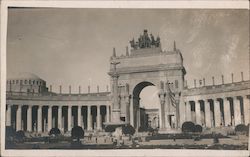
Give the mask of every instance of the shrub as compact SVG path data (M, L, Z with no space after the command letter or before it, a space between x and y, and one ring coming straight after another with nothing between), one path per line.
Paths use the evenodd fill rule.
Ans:
M122 129L123 134L127 134L132 135L136 132L135 131L134 127L128 124L128 125L123 126Z
M76 127L73 127L71 131L71 135L72 139L77 139L78 143L80 140L80 138L84 138L84 132L83 128L79 126L74 126Z
M49 135L53 135L57 136L61 134L61 131L57 128L53 128L49 131Z
M20 130L18 131L17 131L15 135L16 137L17 142L23 142L25 137L25 135L24 131Z
M201 133L202 131L202 126L197 124L198 125L195 125L194 133L195 132Z
M147 131L152 132L154 132L156 130L151 127L150 126L147 130Z
M185 122L182 124L182 132L194 132L195 130L195 124L193 122L189 121Z
M14 128L10 126L6 126L6 132L5 130L6 138L6 139L11 140L9 139L13 139L16 135L15 129Z
M122 133L125 134L133 135L135 132L135 131L134 127L129 124L125 125L122 125ZM105 132L115 132L116 128L121 127L121 125L109 125L105 127Z
M235 127L235 132L247 133L248 131L248 127L247 126L243 124L240 124Z
M117 127L120 127L117 125L109 125L105 127L105 132L114 132Z

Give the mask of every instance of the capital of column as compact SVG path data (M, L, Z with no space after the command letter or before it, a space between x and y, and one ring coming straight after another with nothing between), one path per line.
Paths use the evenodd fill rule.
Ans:
M20 107L25 106L22 104L18 104L15 106Z
M204 99L204 102L209 103L210 103L210 100L212 99Z
M110 76L112 77L113 81L115 81L119 78L119 74L115 72L113 73L111 73Z
M28 108L31 108L35 105L27 105Z
M232 96L230 97L233 101L238 100L238 96Z
M42 108L44 106L42 105L37 105L38 108Z
M23 108L21 107L25 105L22 104L18 104L17 106L16 104L17 108Z
M194 104L199 103L200 103L201 100L200 99L196 99L192 101L196 103Z
M8 104L5 106L10 107L14 106L12 105L14 104Z
M228 101L228 97L223 97L222 100L224 101Z

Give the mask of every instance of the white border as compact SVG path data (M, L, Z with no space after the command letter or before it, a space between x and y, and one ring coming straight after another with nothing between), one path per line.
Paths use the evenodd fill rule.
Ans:
M28 0L24 1L18 0L3 0L1 4L1 71L1 111L5 111L6 97L5 93L6 89L6 48L7 26L7 15L8 7L45 7L68 8L193 8L218 9L222 8L227 9L249 9L249 1L182 1L42 1ZM169 149L147 149L143 150L139 149L135 150L131 149L117 150L5 150L5 128L5 112L1 112L1 156L26 156L24 157L33 156L51 156L76 156L74 157L83 156L230 156L249 156L249 150L205 150Z
M43 7L76 8L209 8L214 9L225 8L229 9L232 8L245 9L249 9L249 4L248 0L224 1L217 1L213 0L209 1L180 1L166 1L162 0L154 1L141 1L143 0L135 1L131 1L133 0L127 1L122 0L114 1L116 0L105 1L101 1L99 0L95 1L66 0L57 1L49 0L25 0L27 1L21 0L3 0L3 5L9 6L24 7Z

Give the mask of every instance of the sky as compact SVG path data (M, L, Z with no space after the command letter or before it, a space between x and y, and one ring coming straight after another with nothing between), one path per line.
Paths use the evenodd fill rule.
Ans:
M110 82L107 73L110 67L109 60L114 46L118 55L125 54L126 48L133 37L138 38L145 28L155 36L160 35L163 50L172 50L174 39L177 44L177 48L181 50L184 59L184 63L187 73L185 78L188 82L188 87L193 87L193 80L206 78L206 84L211 84L212 76L214 76L216 84L221 84L221 75L224 75L226 83L231 81L231 73L234 73L234 81L241 81L240 72L244 72L244 79L249 80L249 17L248 10L228 9L222 9L218 10L212 9L110 9L92 9L30 8L9 9L7 39L7 77L12 77L16 76L21 72L31 72L46 80L47 85L52 85L55 92L59 91L59 85L63 85L63 92L67 92L70 84L72 87L72 92L77 92L80 84L82 87L82 91L87 91L87 86L90 85L92 93L96 91L96 86L100 85L100 91L106 91L106 87Z

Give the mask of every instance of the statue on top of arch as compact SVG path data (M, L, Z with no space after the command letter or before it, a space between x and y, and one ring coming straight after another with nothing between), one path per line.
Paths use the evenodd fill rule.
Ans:
M135 41L134 38L130 41L130 44L133 49L149 48L156 47L160 47L160 39L159 35L156 39L156 41L153 35L151 33L149 37L148 33L149 32L145 29L142 36L141 34L140 37L139 36L138 41Z

